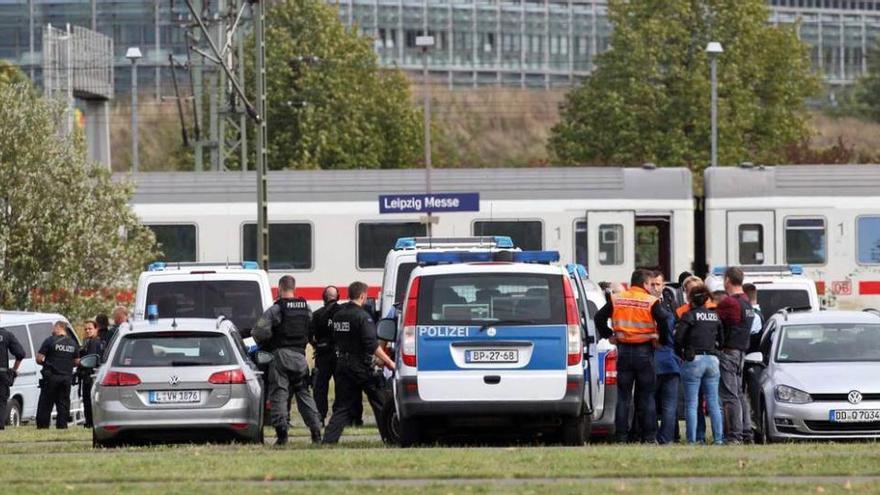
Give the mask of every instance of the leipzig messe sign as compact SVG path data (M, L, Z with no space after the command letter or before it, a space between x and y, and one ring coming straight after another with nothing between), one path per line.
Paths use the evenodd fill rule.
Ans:
M479 211L479 193L424 193L420 194L403 194L379 195L379 212L383 214L404 213L427 213Z

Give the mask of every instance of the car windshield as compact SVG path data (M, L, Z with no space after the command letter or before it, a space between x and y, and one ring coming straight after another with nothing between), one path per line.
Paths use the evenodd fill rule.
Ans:
M805 308L811 306L809 292L803 289L772 289L759 286L757 294L758 303L763 314L767 317L786 307L793 308Z
M221 333L205 332L161 332L126 335L119 344L119 349L112 364L117 367L159 367L227 365L235 363L227 337Z
M880 361L880 324L842 324L790 325L782 327L776 357L776 362L836 362L859 361Z
M238 329L253 329L257 320L263 311L259 284L255 281L195 281L153 282L148 285L146 301L147 305L157 305L160 318L216 318L222 315L230 319Z
M563 277L559 275L510 273L469 273L423 277L419 288L418 311L418 323L422 325L443 324L468 325L482 325L486 323L507 321L513 323L546 324L565 324L564 298L562 285Z

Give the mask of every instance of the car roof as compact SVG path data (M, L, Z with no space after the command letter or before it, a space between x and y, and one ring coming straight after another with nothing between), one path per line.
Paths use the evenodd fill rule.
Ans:
M413 275L426 276L449 274L478 273L522 273L539 274L568 275L560 265L552 265L532 263L488 262L483 262L479 263L458 263L423 266L418 267L414 270Z
M0 328L9 325L18 325L30 323L36 321L41 321L50 320L54 321L61 320L68 321L67 318L60 314L54 313L46 313L23 311L0 311Z
M872 313L861 311L827 310L793 311L786 314L780 311L774 315L774 318L780 319L782 325L804 324L839 323L871 323L880 324L880 317Z
M127 329L126 334L132 334L156 332L187 331L198 331L227 333L230 329L234 328L233 323L225 318L221 320L219 317L216 319L200 318L160 318L154 322L146 320L139 320L130 322L130 327Z

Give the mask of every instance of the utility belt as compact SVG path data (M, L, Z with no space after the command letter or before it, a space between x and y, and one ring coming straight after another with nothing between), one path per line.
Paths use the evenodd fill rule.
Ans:
M632 334L620 331L616 331L613 336L619 344L636 344L634 345L651 343L659 341L659 333L639 334Z
M338 351L337 349L336 355L339 360L351 363L364 364L368 366L372 366L372 356L367 354L359 353L353 353Z

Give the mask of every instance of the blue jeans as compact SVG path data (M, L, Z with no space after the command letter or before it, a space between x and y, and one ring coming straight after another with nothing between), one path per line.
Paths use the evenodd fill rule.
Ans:
M655 442L657 432L656 407L654 398L656 379L653 357L653 346L649 343L640 345L620 344L617 349L618 355L618 397L615 413L615 419L616 437L618 442L626 442L629 432L629 421L633 398L633 388L637 384L638 402L644 406L643 417L635 419L641 423L641 442Z
M710 355L697 355L694 360L683 364L681 377L684 385L685 399L686 435L688 443L696 442L697 416L697 411L701 389L707 401L709 417L710 417L714 443L718 444L722 443L723 436L722 417L719 399L720 368L718 357Z
M675 443L675 427L677 423L677 412L679 385L680 375L671 373L657 375L657 400L658 414L660 421L660 426L657 436L657 443L662 444Z

